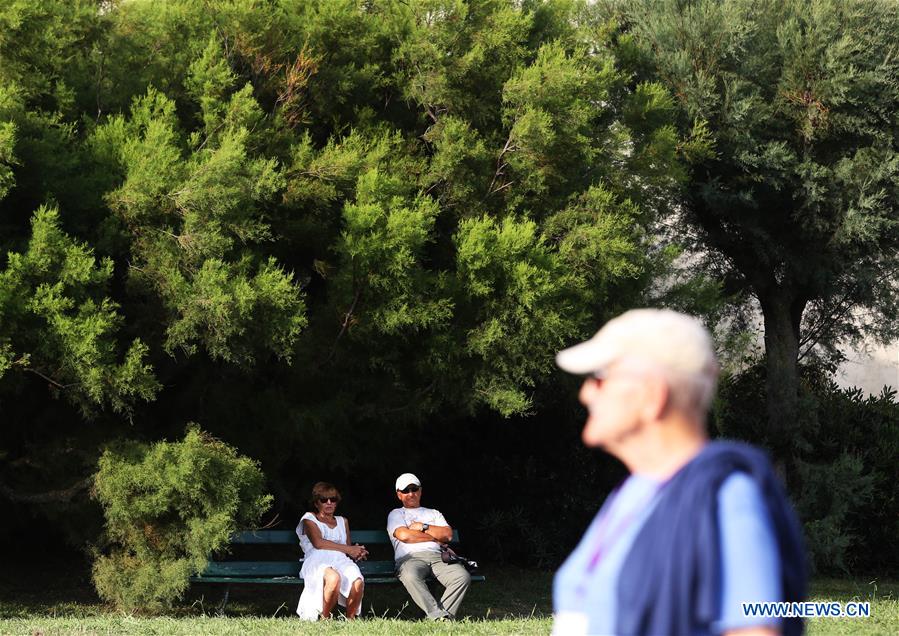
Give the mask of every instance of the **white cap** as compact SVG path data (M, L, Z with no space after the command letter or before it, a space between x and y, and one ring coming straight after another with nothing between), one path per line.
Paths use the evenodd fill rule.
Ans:
M557 364L561 369L574 374L587 374L599 371L613 362L623 359L636 359L656 364L667 370L715 379L719 371L711 335L697 318L666 309L635 309L627 312L609 321L589 340L559 352L556 357Z
M404 473L396 479L396 490L402 490L409 486L413 484L421 487L421 483L419 480L414 474L410 473Z

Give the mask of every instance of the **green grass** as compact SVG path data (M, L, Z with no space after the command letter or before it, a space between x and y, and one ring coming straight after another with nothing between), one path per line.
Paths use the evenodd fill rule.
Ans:
M488 620L467 620L451 624L439 624L379 618L353 622L337 621L301 624L297 618L233 618L199 617L189 619L106 617L86 619L45 619L0 621L0 633L35 636L90 635L101 636L127 634L170 636L238 636L249 635L284 636L332 634L389 635L471 634L482 635L507 634L548 634L551 628L551 618Z
M839 601L845 603L849 601L869 601L871 605L871 616L867 618L818 618L807 621L807 633L815 636L824 635L866 635L873 634L894 635L899 634L899 582L886 583L873 580L855 581L851 580L823 579L814 582L811 591L811 601Z
M488 582L473 585L463 603L461 621L453 624L437 624L421 620L422 615L400 585L371 585L366 591L363 620L352 623L339 619L321 623L301 623L294 613L300 589L290 586L240 586L233 588L224 616L218 616L216 610L222 594L220 586L194 586L185 602L162 617L132 615L118 612L98 601L85 574L68 579L47 571L36 582L27 567L17 572L4 572L0 581L0 634L82 635L143 634L149 635L258 634L405 634L414 635L459 633L474 634L547 634L551 628L551 573L493 566L486 570Z
M67 574L68 568L43 572L38 576L26 568L18 571L5 568L0 578L0 633L33 636L92 635L201 635L358 634L365 635L486 634L548 634L551 629L551 573L493 566L485 568L489 581L473 585L463 605L463 621L453 624L436 624L420 620L421 615L400 586L370 586L366 593L363 620L352 623L339 619L321 623L301 623L293 613L299 592L298 588L275 586L234 588L224 616L216 616L216 606L222 596L219 587L195 586L185 603L161 617L119 613L98 601L85 574ZM810 619L807 632L813 636L836 634L899 634L899 584L864 580L826 580L814 582L811 600L871 601L872 617L865 619Z

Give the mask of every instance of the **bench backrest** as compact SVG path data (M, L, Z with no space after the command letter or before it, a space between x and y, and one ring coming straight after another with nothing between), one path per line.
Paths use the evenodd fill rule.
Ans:
M247 561L210 561L198 581L218 577L231 577L243 579L288 579L299 582L298 576L302 563L302 558L297 560ZM231 544L246 545L295 546L300 557L298 536L291 530L249 530L236 533L231 540ZM395 579L395 563L391 559L364 561L357 563L366 579L375 582L388 582ZM357 530L351 532L352 541L368 546L390 544L386 530ZM459 539L458 531L453 532L453 543L457 543Z
M220 561L218 562L209 562L203 573L203 577L240 577L255 578L286 577L297 578L302 565L300 561ZM393 576L395 567L394 561L362 561L357 563L363 575L367 577L380 576Z
M299 541L295 531L289 530L249 530L236 533L231 540L231 544L256 544L287 545L298 545ZM351 540L355 543L366 545L390 544L389 536L385 530L351 530ZM452 543L459 543L458 531L454 529Z

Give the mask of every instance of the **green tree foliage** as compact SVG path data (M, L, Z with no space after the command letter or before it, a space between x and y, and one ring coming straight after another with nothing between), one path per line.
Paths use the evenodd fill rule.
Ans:
M275 160L247 157L248 127L262 115L248 90L240 90L220 105L223 112L218 114L213 96L201 96L204 130L193 135L191 141L196 148L186 159L182 158L183 142L175 126L174 103L152 90L134 102L130 122L119 116L97 129L91 139L97 155L115 160L114 168L125 173L123 185L105 196L131 245L130 283L158 296L168 312L165 349L170 352L178 348L193 354L200 343L213 358L245 364L254 361L254 344L288 358L293 344L306 322L301 294L293 279L272 257L261 259L246 246L271 240L269 226L261 218L260 207L270 201L284 184ZM207 51L197 66L203 68L189 78L198 84L201 73L208 72ZM202 90L215 93L207 79Z
M899 64L894 53L899 10L894 2L874 1L800 0L761 2L747 0L630 3L626 11L630 35L650 76L658 77L675 97L683 128L705 125L715 153L691 156L691 178L682 201L684 226L697 234L697 248L708 252L708 263L720 273L727 290L757 300L764 318L767 361L767 400L772 442L787 450L800 418L797 362L817 344L829 349L865 333L888 338L897 336L899 229Z
M65 393L86 413L107 405L115 411L129 416L136 400L152 401L160 387L147 360L148 347L139 339L135 339L119 359L116 336L123 319L116 304L106 295L114 264L108 257L98 261L89 247L77 242L60 230L58 212L54 209L41 207L32 220L32 233L27 249L21 253L9 252L6 267L0 274L0 380L16 372L33 374Z
M475 379L474 389L480 399L503 415L525 411L532 405L520 387L533 387L536 378L549 374L553 362L549 357L534 357L532 342L547 342L552 349L558 349L575 334L579 320L583 320L584 310L570 302L571 289L565 287L582 282L566 274L561 258L550 251L533 221L520 221L508 216L499 224L489 217L463 221L457 235L457 269L465 296L466 308L476 326L468 330L464 351L477 359L482 370Z
M152 439L172 432L166 422L209 420L278 465L295 442L312 451L319 426L344 432L413 425L435 415L448 421L492 410L506 416L536 412L543 392L552 393L551 356L561 344L586 334L617 307L642 302L653 276L664 269L667 256L654 248L648 228L669 187L681 176L668 99L656 83L634 87L613 30L582 2L511 3L494 0L271 2L264 12L251 0L199 3L186 1L102 3L84 1L4 4L0 13L0 244L9 255L0 265L3 274L0 400L9 419L1 446L11 462L0 469L3 492L32 501L39 473L60 497L71 493L73 463L49 458L74 453L88 466L104 438L118 435L123 415L137 423L133 433ZM48 388L94 419L90 436L63 406L43 400ZM268 436L252 435L234 409L243 403ZM340 447L322 461L359 461ZM41 256L42 235L52 235L53 255ZM257 400L256 382L266 385L270 399Z
M7 86L0 93L0 118L4 121L0 126L0 201L4 198L14 184L13 166L17 163L14 152L17 128L14 118L14 112L22 107L14 91Z
M128 443L106 450L100 460L94 483L96 497L103 508L106 523L104 550L97 552L93 570L93 580L101 597L122 609L152 610L167 606L182 596L189 583L189 577L204 569L212 553L225 547L235 530L253 525L271 504L271 496L264 493L264 477L255 462L238 454L236 450L193 426L189 426L183 441L148 444Z
M20 269L14 256L0 264L26 281L0 297L0 321L16 328L3 338L0 404L12 424L1 430L0 493L31 502L38 474L61 498L77 479L71 464L50 459L77 454L90 466L105 442L123 434L148 441L172 435L177 422L194 421L263 461L283 502L299 497L291 470L384 469L418 427L475 430L489 417L501 423L546 409L562 387L552 364L554 352L623 308L664 298L674 252L655 233L655 220L675 203L673 188L687 176L682 159L709 151L703 126L678 133L673 95L659 83L640 80L633 47L589 1L517 2L501 0L272 0L261 10L258 0L6 3L0 11L0 126L0 245L11 254L28 254L34 210L56 209L52 227L76 249L85 281L69 291L65 258L41 274ZM56 393L92 407L90 426L63 401L45 400L48 382ZM681 307L708 301L689 280L679 287ZM43 285L73 299L67 304L37 292Z

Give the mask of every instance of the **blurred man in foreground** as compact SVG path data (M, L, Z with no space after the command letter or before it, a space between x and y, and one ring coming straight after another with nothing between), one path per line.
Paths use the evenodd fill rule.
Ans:
M581 438L586 446L602 448L622 461L632 474L609 496L577 547L554 577L554 634L631 634L696 636L703 634L801 634L802 620L745 615L743 603L804 600L807 573L799 523L765 454L749 446L731 442L708 442L705 419L715 390L718 368L710 335L697 319L668 310L632 310L607 323L592 339L558 353L557 364L565 371L586 376L578 397L589 413Z

